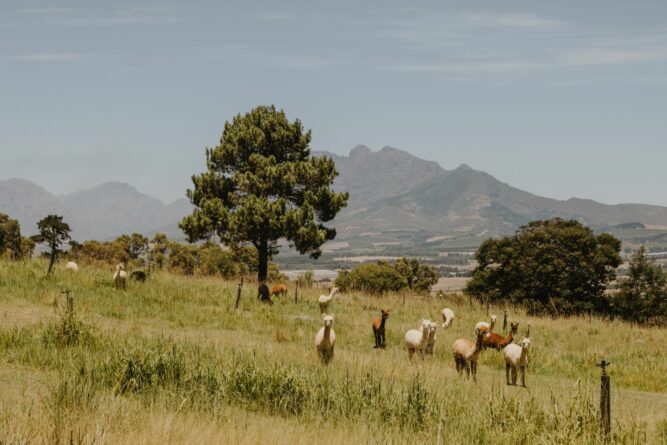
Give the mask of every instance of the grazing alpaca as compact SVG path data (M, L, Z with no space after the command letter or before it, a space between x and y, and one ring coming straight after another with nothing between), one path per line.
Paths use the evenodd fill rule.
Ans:
M433 353L434 346L436 341L436 334L437 324L434 322L430 322L429 327L426 347L425 349L425 353L428 354L432 355Z
M375 347L373 348L385 349L385 340L386 342L385 333L385 325L386 321L389 317L389 310L381 309L381 316L374 319L373 324L373 331L375 339Z
M510 370L511 368L512 380L512 385L516 385L517 375L517 368L519 368L521 372L521 385L526 388L525 377L526 366L528 362L528 352L530 345L530 338L524 338L522 340L520 345L514 344L509 344L503 351L506 367L506 379L507 385L510 385Z
M443 321L442 328L445 329L451 327L454 320L455 316L454 312L450 309L445 307L442 311L442 315Z
M423 320L421 330L410 330L406 332L405 337L405 344L408 351L410 362L413 356L416 351L420 352L422 360L424 360L424 353L425 349L428 339L428 334L429 330L430 322L429 320Z
M452 350L455 361L457 371L460 376L465 368L467 378L469 378L471 373L472 373L474 383L476 380L477 360L482 349L482 343L484 335L484 332L478 332L475 344L474 342L466 339L459 339L454 342L452 346Z
M75 262L71 261L67 263L65 267L66 270L74 272L78 272L78 266Z
M145 282L147 277L147 275L145 271L139 270L135 270L130 273L130 278L136 281L141 282Z
M333 359L334 353L334 348L336 340L336 335L332 328L333 322L333 316L324 314L323 318L324 326L317 332L315 339L315 344L318 354L322 363L327 364Z
M116 288L119 289L124 289L126 284L127 274L124 269L125 268L123 264L119 263L116 268L116 270L113 276L113 280Z
M485 335L483 341L483 345L484 349L489 348L493 348L499 351L507 346L513 342L514 336L517 333L519 324L510 323L511 325L510 333L506 337L500 336L502 335L496 333L492 333Z
M272 286L270 291L270 295L272 296L277 295L287 295L288 289L286 285L281 283L282 284L277 284Z
M323 314L327 312L329 304L338 290L335 286L330 291L329 295L320 295L319 299L318 300L320 308L321 314Z
M489 323L482 321L478 322L475 327L475 333L477 334L481 332L488 334L492 333L497 319L496 315L492 315Z

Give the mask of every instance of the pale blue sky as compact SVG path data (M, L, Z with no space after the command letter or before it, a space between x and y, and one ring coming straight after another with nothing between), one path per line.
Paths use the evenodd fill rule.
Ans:
M183 196L191 174L204 169L204 147L217 144L224 121L259 104L275 104L313 130L313 148L345 154L357 143L377 149L389 144L452 169L464 162L519 188L554 198L587 197L610 203L639 202L667 205L667 1L496 1L267 1L263 2L57 1L0 0L0 179L23 176L59 194L110 180L122 180L166 201Z

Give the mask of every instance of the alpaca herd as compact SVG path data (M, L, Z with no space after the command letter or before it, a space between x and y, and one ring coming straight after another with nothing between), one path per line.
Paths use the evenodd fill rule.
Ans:
M528 351L530 344L530 338L523 338L519 346L513 342L518 332L519 323L511 323L508 335L504 336L494 331L497 320L496 315L492 315L489 321L479 321L474 328L474 341L464 338L455 339L451 349L457 373L462 377L465 370L466 379L472 377L473 382L477 382L477 363L481 353L486 349L502 351L506 367L506 377L507 385L516 385L518 375L521 374L521 385L525 387L525 374L528 361ZM333 315L328 314L329 306L337 290L334 286L327 295L322 295L317 299L322 316L323 325L316 334L315 339L316 350L322 363L326 365L333 359L336 337L333 327ZM437 323L427 319L423 319L419 328L407 330L404 337L404 346L408 353L408 358L411 363L416 353L425 362L425 355L433 355L436 343ZM390 310L380 308L380 315L373 320L374 349L386 349L386 326ZM454 312L449 308L444 308L441 313L442 319L442 329L451 329L455 317Z

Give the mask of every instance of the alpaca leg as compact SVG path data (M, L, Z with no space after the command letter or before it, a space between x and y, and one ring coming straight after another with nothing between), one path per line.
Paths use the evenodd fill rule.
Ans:
M515 387L516 386L517 378L517 367L513 365L512 368L512 383Z
M473 379L473 380L475 383L477 382L476 377L477 362L476 361L472 361L474 362L471 362L471 371Z
M526 387L525 378L525 374L526 370L525 366L521 366L520 368L521 378L521 385L524 387Z
M466 379L470 379L470 373L471 371L470 366L470 362L468 361L465 362Z
M506 365L506 383L509 387L510 383L510 370L511 366L508 362Z
M380 344L378 332L374 330L375 345L374 348L376 348L376 349L380 347Z
M410 348L408 348L409 359L411 363L412 362L414 351L414 349Z
M382 331L381 336L381 349L385 349L386 340L385 333L386 332Z

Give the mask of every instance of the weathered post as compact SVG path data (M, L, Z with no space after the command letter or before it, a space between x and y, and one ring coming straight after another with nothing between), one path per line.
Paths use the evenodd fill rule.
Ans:
M238 309L239 307L241 296L242 289L243 283L243 276L242 276L238 286L237 293L236 301L235 305L235 309Z
M610 395L610 378L605 369L611 364L603 359L597 366L601 368L602 372L601 377L600 410L600 423L601 433L605 442L610 441L611 423L611 415L610 408L611 404Z
M297 280L295 285L294 302L296 305L298 302L298 280Z
M69 289L66 289L61 293L65 294L66 300L66 313L69 318L73 317L74 313L74 307L73 298Z
M503 331L504 335L506 333L507 323L507 312L504 308L503 326Z
M529 323L527 326L526 335L526 337L530 338L531 326Z

